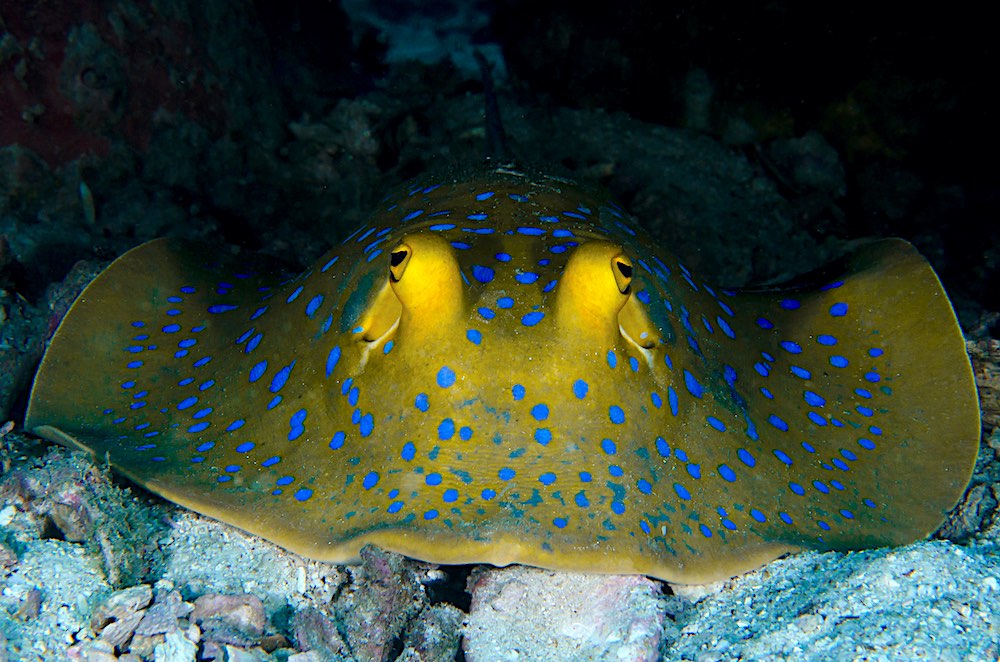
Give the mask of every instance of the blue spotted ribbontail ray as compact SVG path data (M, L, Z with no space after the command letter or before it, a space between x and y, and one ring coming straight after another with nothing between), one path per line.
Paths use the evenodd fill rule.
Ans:
M384 203L369 221L297 278L236 271L214 254L166 238L141 245L116 260L83 292L57 330L35 380L25 426L42 437L89 450L122 473L167 499L317 559L352 562L366 543L435 563L524 564L575 571L642 574L692 584L732 576L797 549L841 550L909 543L933 532L969 482L980 436L978 401L962 335L942 286L928 264L906 241L891 239L867 244L826 270L816 288L736 292L711 287L658 245L606 196L552 178L499 169L467 178L413 185Z

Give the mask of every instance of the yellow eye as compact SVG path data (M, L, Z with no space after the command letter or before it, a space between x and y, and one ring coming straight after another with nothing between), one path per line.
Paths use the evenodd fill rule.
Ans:
M390 275L391 282L399 282L409 262L409 259L412 254L410 247L405 244L400 244L390 252L390 263L389 267Z
M633 267L630 259L623 255L617 255L612 260L612 269L615 280L619 290L623 294L629 294L630 286L632 279Z

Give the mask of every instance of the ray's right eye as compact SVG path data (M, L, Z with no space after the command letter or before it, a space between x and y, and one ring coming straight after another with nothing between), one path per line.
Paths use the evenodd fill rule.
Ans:
M619 290L623 294L628 294L630 290L630 286L633 272L633 267L630 259L622 254L612 259L612 268L614 277Z

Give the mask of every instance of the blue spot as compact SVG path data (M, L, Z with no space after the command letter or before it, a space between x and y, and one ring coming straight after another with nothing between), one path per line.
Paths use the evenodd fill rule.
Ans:
M468 329L466 333L467 339L474 344L478 345L481 343L482 337L481 332L475 329Z
M812 406L817 407L824 407L826 400L814 392L808 390L804 392L804 398L807 403Z
M868 350L868 352L869 356L874 358L880 356L884 353L882 349L878 348L872 348Z
M498 477L504 481L508 481L514 478L516 474L514 470L508 467L503 467L498 472Z
M679 411L679 403L677 394L674 388L671 385L668 389L668 400L670 407L671 412L673 416L677 416Z
M514 300L510 297L504 297L497 298L497 306L502 309L508 309L512 308L514 304Z
M531 410L531 414L536 420L541 421L547 419L549 415L549 410L546 404L540 404L533 406Z
M618 515L622 515L625 511L625 507L623 503L619 501L612 501L611 505L611 509L614 514Z
M169 324L161 328L164 333L175 333L181 330L180 325L176 324Z
M701 474L700 465L695 463L689 463L686 465L686 469L690 476L695 479L701 479Z
M440 440L447 440L453 437L455 432L455 425L453 419L449 418L445 418L440 422L438 429L438 435Z
M602 439L601 446L604 452L609 455L613 455L616 454L616 446L613 440L609 439Z
M210 406L209 408L204 408L198 411L192 415L192 418L195 419L203 418L209 415L213 410Z
M481 492L481 498L485 500L491 500L496 497L497 491L487 488Z
M330 441L329 446L331 449L336 450L342 447L346 439L346 434L342 431L337 431L333 436Z
M485 307L480 307L476 310L480 315L482 317L487 320L490 320L494 318L496 314L492 309Z
M403 446L401 452L401 458L408 462L413 460L415 456L415 445L411 442L406 442Z
M651 397L651 401L654 407L658 409L662 407L662 399L660 395L656 392L652 392L650 396Z
M436 486L442 483L442 478L440 474L435 472L436 473L431 473L426 476L425 479L426 484L430 486Z
M374 426L374 419L372 413L367 413L362 416L359 425L359 432L362 437L367 437L372 433Z
M127 367L131 369L135 369L143 366L143 361L132 361L127 364Z
M192 433L197 433L203 431L209 427L211 423L207 422L202 422L192 425L187 428L187 432Z
M450 224L444 223L446 224L437 224L433 225L427 228L433 231L444 231L453 229L456 227L454 224Z
M783 451L779 449L775 449L773 452L776 457L782 462L787 465L791 466L793 463L792 459Z
M458 491L453 488L449 488L443 492L442 496L442 500L447 503L451 503L457 501L458 497Z
M786 432L789 430L789 426L785 421L776 415L773 414L768 417L768 421L772 426L781 431Z
M518 283L523 284L531 284L537 281L539 277L539 275L533 272L521 272L515 274L515 279Z
M517 233L522 234L528 236L540 236L545 234L545 230L539 228L525 227L518 227L516 230Z
M276 393L283 388L286 383L295 364L294 359L290 364L284 367L273 377L269 386L269 392Z
M369 490L373 488L379 481L379 474L373 470L372 472L368 473L363 480L362 485L365 490Z
M415 407L422 412L428 411L429 407L429 400L427 394L423 393L419 393L416 397L414 403Z
M614 369L617 364L617 360L616 356L614 352L609 350L607 354L607 362L610 368Z
M871 371L873 372L867 372L864 376L865 379L871 383L878 383L881 379L877 372Z
M798 354L802 352L801 346L794 342L786 340L787 341L781 341L780 346L788 352L794 354Z
M258 333L250 339L247 343L244 349L244 353L248 354L254 351L260 344L262 340L262 333Z
M829 310L830 315L836 317L846 316L848 309L848 304L842 302L838 302L831 306Z
M437 384L442 388L447 388L453 385L456 380L456 376L453 370L447 366L443 366L439 371L437 375Z
M495 255L495 259L500 262L506 263L512 260L512 256L509 254L504 252L500 252Z
M547 428L537 428L534 433L534 438L536 442L542 445L546 445L551 442L552 438L552 432Z
M566 518L557 517L553 519L553 525L560 529L567 527L568 522Z
M738 458L747 466L753 468L756 463L756 459L748 450L741 448L737 451Z
M539 475L538 481L547 486L550 485L556 481L556 474L549 472Z
M575 396L579 399L583 399L586 397L589 387L586 381L579 379L573 384L573 392Z
M734 482L736 479L736 474L727 464L722 464L718 466L718 471L721 477L728 482Z
M811 379L811 373L807 370L799 366L791 365L790 370L793 374L802 379L807 380Z
M827 420L822 416L815 412L811 411L807 413L807 416L811 422L818 426L823 426L827 425Z
M472 269L473 277L478 281L485 284L491 282L495 276L494 270L488 267L477 265L473 265Z
M716 417L712 416L707 416L706 419L709 424L714 428L719 431L725 431L726 427L724 423Z
M835 367L840 368L844 368L848 366L849 362L847 358L839 355L834 355L829 358L830 364Z
M459 430L459 437L464 441L468 441L473 435L473 431L471 427L467 426L462 426Z
M397 501L392 502L387 509L387 513L393 514L401 510L404 505L403 501Z
M317 294L311 299L306 308L305 312L308 318L312 319L324 301L324 298L322 294Z
M838 341L836 337L829 335L824 334L817 336L816 340L819 344L827 346L831 346L836 345Z
M769 320L765 318L761 317L756 320L758 326L763 329L770 329L774 328L774 324Z
M525 397L525 387L520 384L515 384L512 388L512 395L515 401L519 401Z
M697 398L701 398L703 394L703 388L691 372L684 368L685 386L691 395Z
M394 346L394 342L393 340L389 340L385 345L383 348L383 354L388 355L391 351Z
M638 372L639 366L638 360L634 357L630 357L629 362L630 366L633 371L634 372Z
M755 520L762 523L766 523L766 518L764 514L759 510L754 508L750 510L750 516Z
M616 405L609 406L609 417L610 421L614 424L623 424L625 421L625 415L623 411L620 407Z
M544 317L544 313L540 311L535 311L527 314L522 317L521 321L524 326L532 327L538 324Z
M864 448L868 450L875 450L876 446L872 441L866 438L858 438L858 444Z
M805 492L804 488L799 484L795 482L789 482L789 489L795 494L800 496L804 496Z
M671 454L671 450L669 446L663 437L657 437L655 441L655 445L658 453L664 458L668 458Z
M678 483L674 483L673 488L678 497L684 500L690 500L691 496L689 492L685 487Z
M183 410L191 407L198 402L197 397L191 396L181 401L177 406L177 410Z
M794 299L784 299L780 301L780 305L783 309L790 310L794 310L800 308L801 304L798 300Z
M574 500L577 506L584 508L589 507L590 503L586 496L584 491L581 491L575 495Z
M329 378L332 374L341 357L341 348L338 346L334 346L330 351L326 363L326 377Z
M812 483L815 488L820 492L824 494L829 494L829 489L823 482L815 479Z

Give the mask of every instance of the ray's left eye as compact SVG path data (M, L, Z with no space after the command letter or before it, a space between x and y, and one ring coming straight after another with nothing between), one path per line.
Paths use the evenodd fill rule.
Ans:
M398 282L401 278L409 261L411 250L405 244L400 244L390 253L390 263L389 267L390 273L390 277L393 282Z

